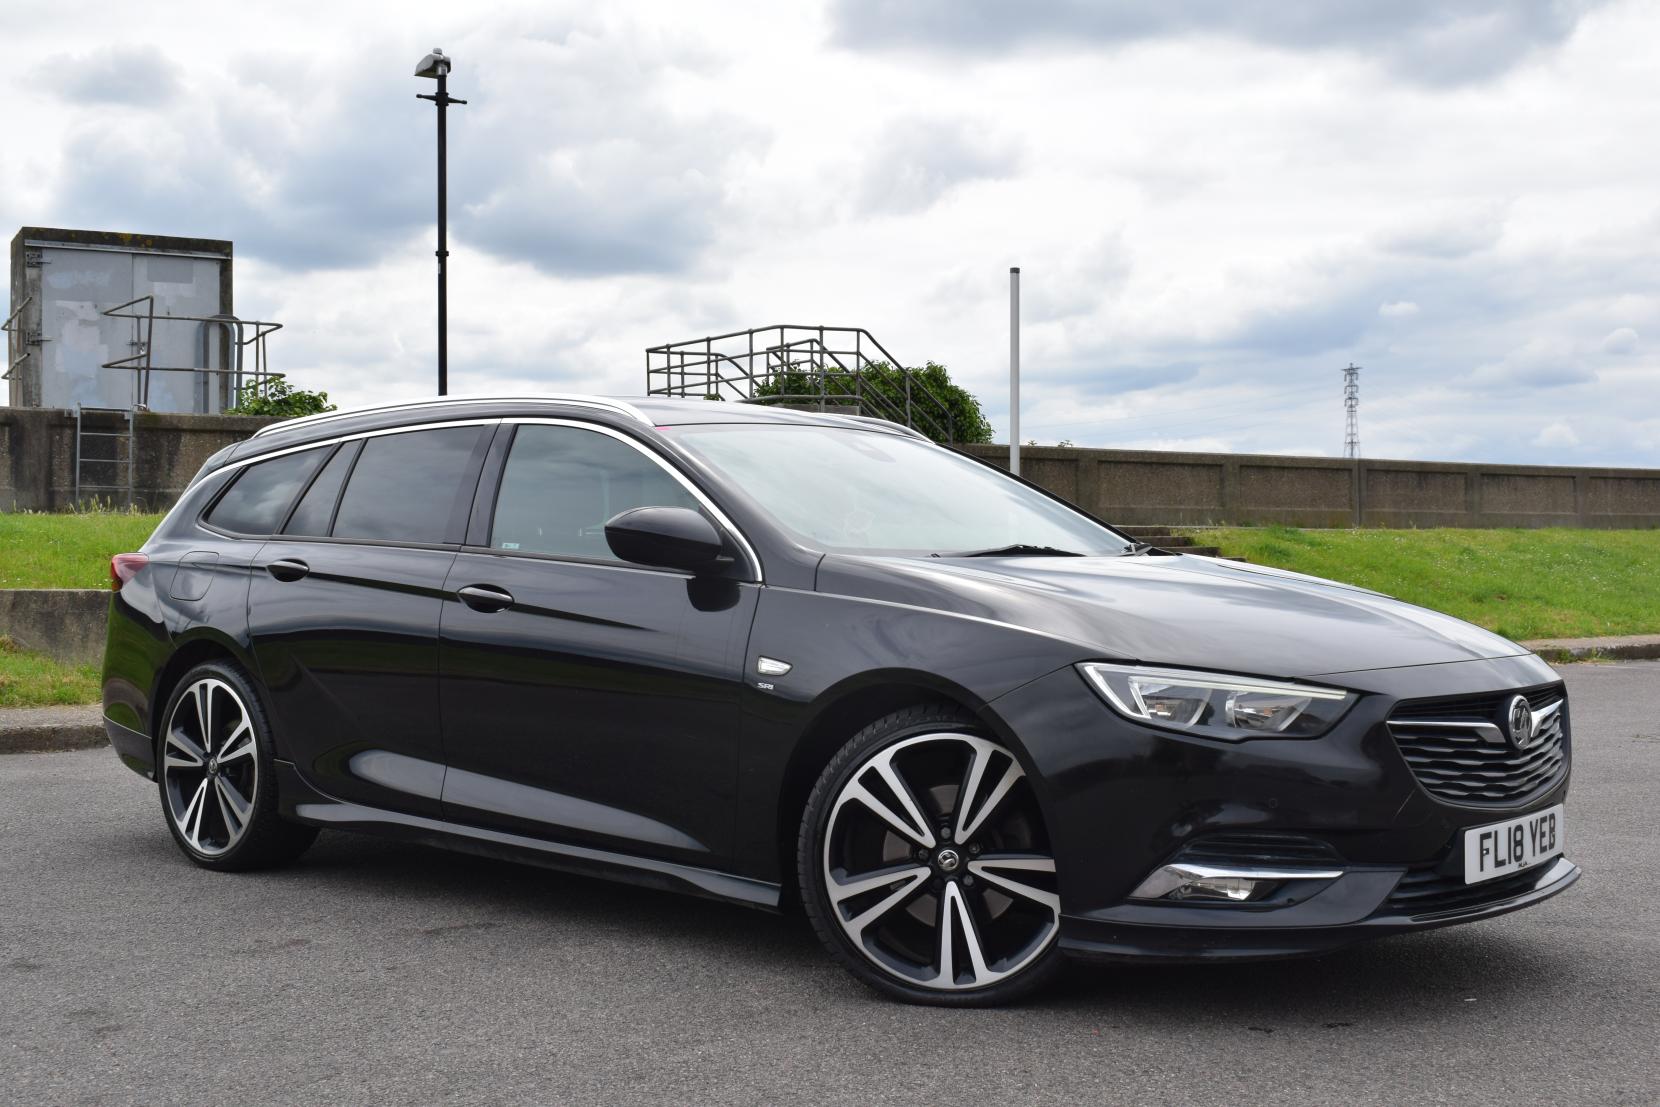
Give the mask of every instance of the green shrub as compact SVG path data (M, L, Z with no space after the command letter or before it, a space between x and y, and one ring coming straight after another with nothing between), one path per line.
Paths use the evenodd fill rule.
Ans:
M267 382L252 382L239 389L236 402L227 412L229 414L293 418L336 410L336 405L330 402L327 392L296 389L281 375L274 375Z
M984 443L992 441L992 429L978 401L970 392L951 381L946 367L930 360L924 367L909 369L912 379L913 410L920 412L915 429L942 443L949 437L956 443ZM774 375L754 390L757 397L784 396L818 397L822 394L829 401L855 398L853 374L792 370ZM874 397L875 402L866 403L864 414L902 418L905 410L905 374L886 362L875 362L860 371L860 387L864 395ZM920 395L923 389L937 398L949 412L952 433L948 436L945 427L933 425L938 409Z

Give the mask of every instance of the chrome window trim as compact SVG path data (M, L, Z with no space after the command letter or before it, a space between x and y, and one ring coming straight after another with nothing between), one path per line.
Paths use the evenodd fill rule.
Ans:
M604 425L565 418L518 416L505 416L499 421L507 425L539 425L564 426L609 436L633 448L659 467L696 499L736 541L749 563L754 583L764 585L765 579L760 558L745 535L713 501L688 478L650 447L636 438ZM486 547L496 555L513 556L515 552ZM504 474L511 457L510 448L499 472ZM499 495L499 478L496 489ZM627 562L617 562L624 567Z
M650 447L631 436L604 425L571 418L504 416L418 424L349 433L326 439L315 440L230 462L214 470L209 477L290 454L347 442L391 435L465 426L516 425L544 425L567 426L612 437L637 450L661 468L683 487L733 536L749 563L754 583L761 584L765 582L761 561L747 537L706 494ZM472 549L489 549L491 553L513 557L513 551L502 551L487 547L466 547ZM207 528L199 511L196 525L221 533L215 528ZM272 541L293 537L280 535L265 536ZM449 549L460 548L460 544L443 546Z
M202 481L252 465L307 450L333 447L347 442L397 434L466 426L493 426L501 423L501 418L489 418L429 423L359 432L308 442L229 462L202 476ZM226 531L207 523L205 516L228 490L228 486L213 493L196 512L194 525L215 534L239 539L278 540L307 540L315 538L336 542L333 536L290 536L279 533L268 535L250 535ZM171 522L173 516L184 504L187 497L182 495L157 527L157 534ZM382 541L373 544L405 546L412 548L435 548L432 544L389 543ZM460 544L436 544L443 548L456 549ZM370 542L362 539L337 539L343 542Z
M417 424L348 433L331 438L320 439L232 461L215 469L211 475L230 471L247 465L265 461L297 452L346 442L390 435L465 426L487 426L499 424L504 420L500 416Z
M362 415L447 405L469 405L493 403L553 403L601 409L626 416L646 426L654 425L641 411L628 402L602 397L552 393L517 396L470 395L438 397L365 406L304 416L268 425L255 432L252 438L278 433L292 428L313 426L323 422Z

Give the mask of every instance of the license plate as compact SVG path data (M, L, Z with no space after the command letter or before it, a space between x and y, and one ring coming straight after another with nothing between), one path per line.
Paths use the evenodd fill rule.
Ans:
M1563 852L1565 842L1564 809L1561 804L1548 809L1502 822L1467 829L1464 833L1464 882L1470 884L1510 875L1539 864Z

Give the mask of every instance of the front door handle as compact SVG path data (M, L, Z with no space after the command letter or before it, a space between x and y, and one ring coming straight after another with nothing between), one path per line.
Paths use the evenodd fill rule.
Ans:
M485 613L491 613L510 607L514 602L514 597L504 589L490 585L473 585L459 588L457 595L469 608Z
M268 573L277 580L287 582L296 581L304 577L310 572L309 565L303 561L295 559L279 559L268 564L266 568Z

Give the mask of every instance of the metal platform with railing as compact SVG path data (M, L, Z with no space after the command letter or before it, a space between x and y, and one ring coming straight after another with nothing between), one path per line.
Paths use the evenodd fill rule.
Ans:
M955 441L955 428L950 408L916 371L907 367L863 328L777 324L647 348L647 392L652 395L813 407L820 410L872 416L906 425L939 442Z
M137 410L148 410L150 379L153 373L191 373L197 377L196 412L208 413L225 400L234 405L245 386L254 385L261 396L274 375L270 368L266 339L283 325L274 322L242 319L230 314L203 316L157 314L155 295L144 295L101 312L105 317L132 320L134 354L102 363L101 368L133 370L133 407ZM196 365L155 364L155 329L157 324L196 324ZM209 367L214 358L211 349L216 328L228 354L218 367ZM211 382L216 377L229 378L228 396L214 397ZM252 349L251 365L247 354Z

